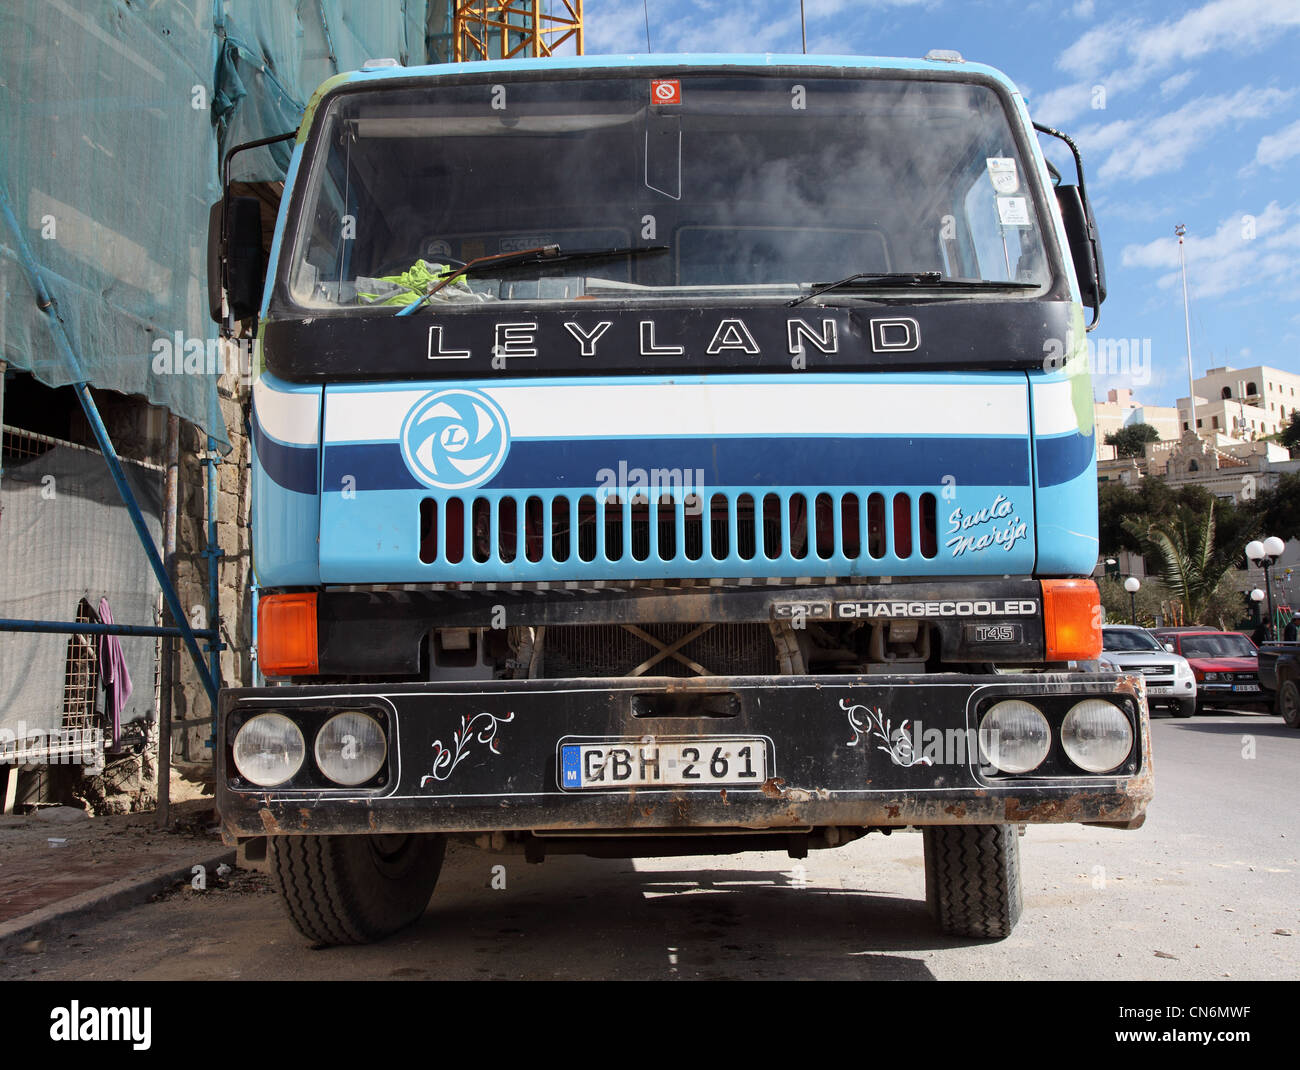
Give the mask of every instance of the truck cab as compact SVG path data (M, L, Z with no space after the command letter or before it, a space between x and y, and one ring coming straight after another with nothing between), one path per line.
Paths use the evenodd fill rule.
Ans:
M1070 820L1136 828L1151 794L1147 709L1140 679L1099 672L1095 455L1084 311L1097 317L1105 281L1086 193L1049 168L1019 92L995 69L952 60L656 55L362 70L325 82L298 130L256 320L263 369L253 391L253 517L261 686L222 692L219 801L226 838L266 846L295 924L312 940L343 943L382 936L424 912L448 836L540 861L557 852L622 856L829 848L905 826L923 829L930 904L945 931L990 939L1008 935L1020 912L1017 826ZM302 892L311 882L350 889L332 900Z

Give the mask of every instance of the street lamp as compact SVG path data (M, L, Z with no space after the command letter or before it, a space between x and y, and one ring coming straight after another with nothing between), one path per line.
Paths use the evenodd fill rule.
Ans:
M1132 624L1136 626L1136 593L1141 587L1140 581L1135 577L1130 576L1124 582L1124 588L1130 595Z
M1263 569L1268 612L1267 637L1272 639L1275 624L1274 611L1269 573L1269 569L1282 555L1285 549L1285 543L1278 537L1272 536L1265 539L1262 543L1258 540L1250 542L1245 549L1246 555L1250 561Z
M1192 435L1198 434L1196 419L1196 402L1191 341L1186 268L1184 247L1185 225L1178 223L1175 228L1175 233L1178 239L1178 247L1183 293L1185 317L1185 329L1187 348L1187 363L1189 382L1189 420L1188 427Z

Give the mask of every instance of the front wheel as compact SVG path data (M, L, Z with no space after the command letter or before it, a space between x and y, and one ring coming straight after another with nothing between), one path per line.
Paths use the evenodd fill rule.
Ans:
M1003 939L1010 935L1020 917L1022 906L1018 833L1015 825L930 826L923 830L927 903L941 930L950 935L983 939Z
M303 936L319 945L361 944L378 940L416 921L425 911L442 867L446 841L444 835L403 835L271 836L268 855L272 876L293 924Z
M1300 687L1295 680L1287 680L1281 684L1276 701L1277 711L1282 717L1287 726L1293 728L1300 728Z

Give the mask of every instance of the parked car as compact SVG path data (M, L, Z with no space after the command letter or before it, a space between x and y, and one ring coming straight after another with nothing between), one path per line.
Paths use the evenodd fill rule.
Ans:
M1160 629L1153 633L1169 650L1186 658L1192 668L1197 684L1197 709L1251 705L1268 705L1268 697L1262 691L1258 671L1258 650L1248 637L1240 633L1214 630Z
M1261 685L1266 695L1272 694L1276 711L1290 728L1300 728L1300 642L1267 642L1259 648L1258 667Z
M1103 629L1103 659L1120 671L1139 672L1144 676L1149 708L1168 708L1178 716L1189 717L1195 713L1197 706L1197 686L1193 670L1184 657L1171 653L1145 628L1127 625L1105 625Z

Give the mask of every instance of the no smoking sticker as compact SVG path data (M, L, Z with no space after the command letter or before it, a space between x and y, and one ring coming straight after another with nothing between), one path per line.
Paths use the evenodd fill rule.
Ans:
M680 81L676 79L657 79L651 81L651 91L653 102L664 105L674 105L681 104L681 88Z

